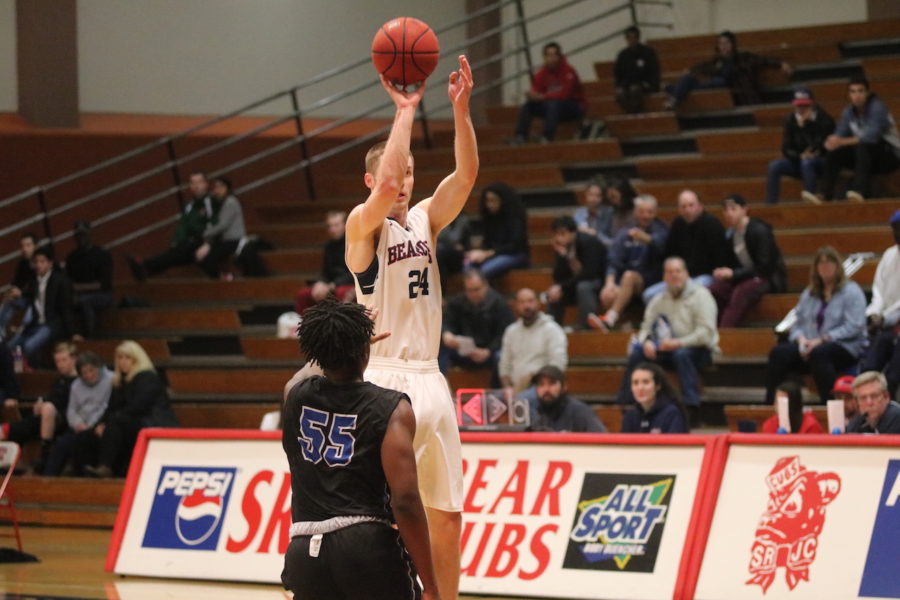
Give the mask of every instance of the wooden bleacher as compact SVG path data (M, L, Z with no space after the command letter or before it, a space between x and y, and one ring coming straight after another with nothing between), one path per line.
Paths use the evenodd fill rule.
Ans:
M768 296L751 312L747 328L721 331L721 354L704 377L704 397L721 409L722 420L735 430L740 419L760 423L772 410L761 405L760 376L775 338L771 328L795 303L807 280L811 255L825 242L846 252L881 251L893 243L886 221L899 206L900 186L893 188L892 180L878 181L885 195L861 204L834 203L815 207L799 202L799 182L782 180L782 204L762 205L767 162L780 155L781 124L791 109L787 102L736 107L725 89L693 92L675 113L662 111L663 94L650 95L644 115L624 115L612 98L611 62L596 63L593 81L584 82L590 101L589 118L605 121L609 136L589 141L573 140L578 126L564 123L554 144L510 147L503 142L511 133L518 106L489 107L489 123L477 126L481 164L478 186L500 179L519 188L530 208L531 268L513 271L496 285L508 296L521 287L544 288L550 284L550 223L556 216L572 212L590 175L617 171L629 174L636 190L658 197L661 218L671 221L678 192L686 188L697 190L713 214L721 216L718 199L729 193L741 193L751 201L750 212L772 224L789 266L789 293ZM291 310L295 291L318 272L326 211L351 209L365 194L360 177L330 164L316 182L324 198L314 202L298 202L299 195L265 192L243 197L249 229L275 246L263 256L274 275L270 278L208 282L195 267L178 269L144 283L135 283L119 268L116 294L146 299L151 307L110 310L101 319L100 337L81 345L109 359L120 339L136 339L167 374L175 410L183 426L256 428L264 413L278 409L283 385L302 360L295 340L275 339L275 321L250 318L258 308ZM799 70L842 62L859 66L871 78L873 90L900 116L900 59L876 56L844 60L839 42L900 37L900 20L740 33L740 48L788 59ZM92 482L88 487L69 479L24 478L17 482L20 514L25 522L111 526L121 490L121 481ZM567 372L569 389L591 403L611 432L620 430L622 409L610 402L622 379L629 331L577 332L568 335L571 364ZM417 198L435 187L452 165L452 132L444 126L433 133L434 149L415 149ZM709 57L711 35L651 41L661 55L664 77L670 80L685 67ZM827 111L836 117L845 103L846 79L828 77L808 82ZM26 400L45 394L55 374L40 369L23 375L23 395ZM487 372L453 369L448 377L452 387L486 387ZM634 152L635 145L649 140L690 145L690 150ZM734 119L740 126L695 129L684 125L713 116ZM766 84L775 91L790 89L780 72L766 74ZM854 279L869 288L877 261L869 261ZM531 199L539 194L560 199L555 205L535 206ZM465 209L477 213L477 189ZM452 280L447 293L460 289L458 280ZM205 350L221 343L219 354ZM565 318L574 323L573 309Z

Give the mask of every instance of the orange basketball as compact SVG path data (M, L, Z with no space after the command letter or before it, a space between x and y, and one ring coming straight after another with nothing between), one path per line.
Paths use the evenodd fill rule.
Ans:
M439 59L439 45L436 35L426 23L412 17L400 17L388 21L377 31L372 44L372 60L377 71L393 83L403 86L421 83L433 72Z

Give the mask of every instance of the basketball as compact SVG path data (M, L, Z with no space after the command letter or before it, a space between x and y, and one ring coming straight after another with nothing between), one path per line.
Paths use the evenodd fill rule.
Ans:
M400 17L389 21L379 28L372 42L372 59L377 72L384 75L390 82L402 86L421 83L433 72L439 59L439 45L436 35L426 23L412 17Z

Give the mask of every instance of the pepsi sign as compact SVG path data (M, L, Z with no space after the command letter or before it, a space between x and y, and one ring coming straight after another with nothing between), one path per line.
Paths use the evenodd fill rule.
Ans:
M176 466L167 466L162 469L157 483L142 544L143 547L154 548L216 551L218 544L235 477L236 468L219 468Z
M871 537L868 553L859 591L861 597L900 598L900 579L897 575L897 559L900 554L900 539L897 534L900 529L900 460L889 460Z

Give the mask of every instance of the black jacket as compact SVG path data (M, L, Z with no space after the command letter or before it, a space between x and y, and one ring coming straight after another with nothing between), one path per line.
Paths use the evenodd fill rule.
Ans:
M659 398L649 412L645 412L641 404L636 404L623 414L621 433L689 433L689 428L684 414L677 404L665 398Z
M170 406L168 394L164 385L157 373L151 370L146 370L138 373L129 381L124 381L113 388L108 408L101 421L106 422L115 417L121 416L139 421L143 427L172 427L177 426L177 420Z
M22 257L18 261L11 284L16 287L21 291L25 290L34 277L34 270L29 259Z
M520 254L529 255L527 216L525 208L517 192L507 185L498 182L487 185L483 190L480 204L481 228L483 235L482 249L492 250L497 254L511 255ZM496 193L501 198L501 205L498 213L492 213L486 209L485 194L489 191Z
M572 271L568 258L557 254L553 270L553 281L565 289L573 289L576 284L581 281L601 279L605 278L607 263L607 251L605 246L597 237L577 231L574 244L576 257L581 264L581 270L577 273Z
M627 47L620 51L617 56L614 67L615 85L618 89L631 85L638 84L647 92L658 92L660 85L660 67L656 52L648 45L640 43L634 48Z
M606 433L607 429L594 412L588 405L572 397L567 393L565 393L554 402L548 405L539 399L536 410L532 409L530 431L583 432Z
M732 252L733 261L732 266L734 272L733 281L737 283L753 277L759 277L768 281L771 293L781 293L787 290L787 276L785 263L770 226L765 222L759 219L750 217L745 233L745 243L753 265L752 269L743 268L733 252L733 229L729 229L726 233L729 248Z
M783 129L782 153L786 158L799 159L802 153L809 150L822 155L826 153L824 146L825 139L835 131L835 120L820 107L816 107L814 119L806 121L801 128L793 112L787 116Z
M513 316L508 303L504 296L490 287L484 301L476 305L471 303L463 292L454 296L450 299L444 312L443 331L462 336L472 337L477 347L497 352L501 346L503 334L507 326L513 322Z
M61 269L53 268L45 290L44 316L46 325L52 330L54 339L71 337L74 333L73 296L71 283L67 275ZM38 298L39 286L36 274L29 283L25 296L29 305L34 305ZM37 319L36 311L33 318Z
M322 270L320 276L320 280L327 283L332 283L336 286L353 285L353 278L349 270L346 265L345 256L345 237L343 234L340 238L330 240L324 245L323 254Z
M728 247L725 237L725 231L720 221L705 210L695 221L689 224L680 216L676 217L672 224L666 244L665 257L680 256L684 261L692 278L704 274L711 274L715 268L731 264L733 254Z
M68 254L65 265L66 271L71 281L76 284L95 283L100 283L100 291L112 291L113 263L111 253L104 248L94 245L84 248L77 248Z

